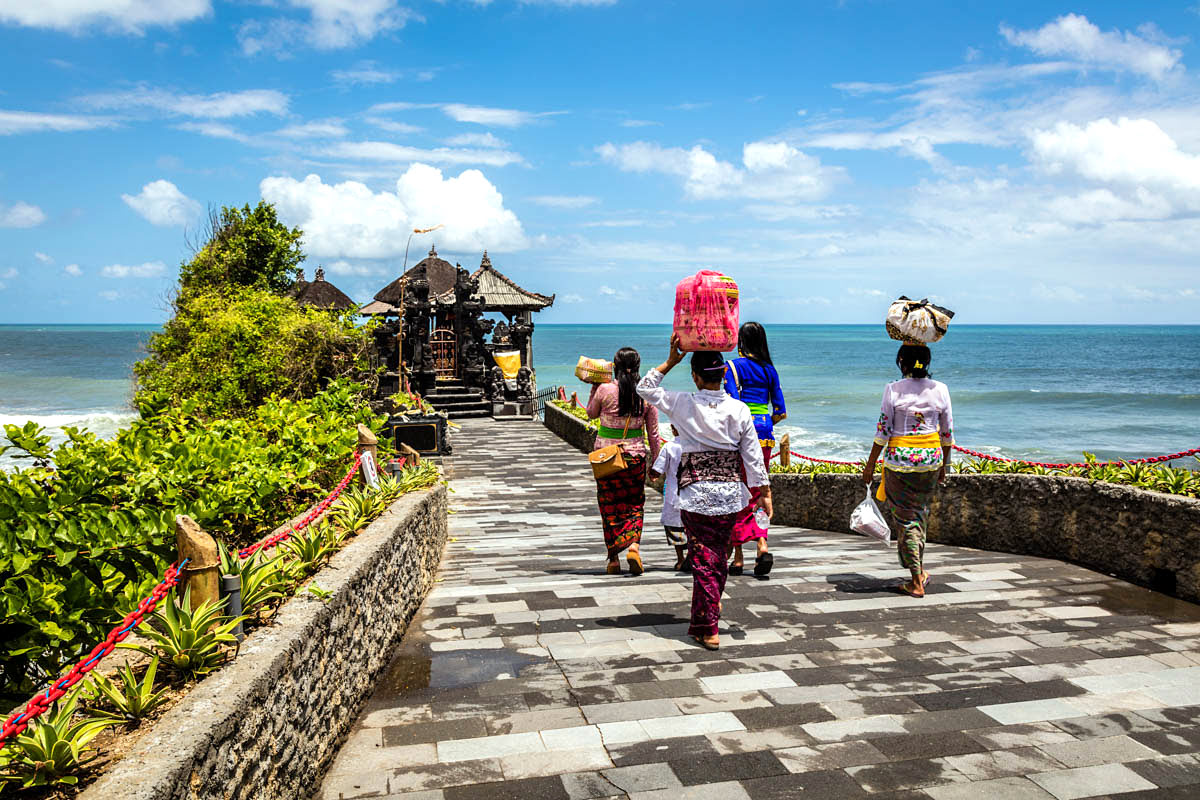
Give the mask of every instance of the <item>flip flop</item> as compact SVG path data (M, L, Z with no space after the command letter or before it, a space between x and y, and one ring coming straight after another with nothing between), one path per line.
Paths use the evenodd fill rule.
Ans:
M640 575L645 571L639 553L629 553L626 558L631 575L636 576Z
M622 572L619 560L617 561L611 561L607 562L606 573L611 575L614 574L619 574Z
M757 556L754 571L755 576L760 577L764 577L769 574L773 566L773 556L770 552Z
M923 585L910 581L905 583L901 584L897 587L899 591L915 598L925 598L925 593Z

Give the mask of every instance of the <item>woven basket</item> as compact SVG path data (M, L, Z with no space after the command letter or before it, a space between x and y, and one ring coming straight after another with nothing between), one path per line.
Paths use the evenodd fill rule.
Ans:
M612 362L601 359L595 359L581 356L575 370L575 376L585 383L601 384L612 382Z

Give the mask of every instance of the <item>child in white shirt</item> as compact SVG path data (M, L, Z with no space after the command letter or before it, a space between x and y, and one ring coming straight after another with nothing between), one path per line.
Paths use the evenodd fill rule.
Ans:
M684 531L678 504L678 473L682 452L681 444L672 439L663 445L651 469L651 476L656 480L660 477L664 478L661 520L665 530L668 543L676 548L677 560L674 567L676 571L688 571L690 566L685 551L688 546L688 541ZM676 429L672 426L672 435L678 437Z

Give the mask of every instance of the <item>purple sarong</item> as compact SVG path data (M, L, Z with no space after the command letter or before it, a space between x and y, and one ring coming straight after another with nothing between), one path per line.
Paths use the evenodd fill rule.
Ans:
M734 526L739 517L739 513L716 516L703 515L684 510L680 512L683 524L692 546L693 590L689 635L707 637L717 635L720 615L720 600L727 578L730 541Z

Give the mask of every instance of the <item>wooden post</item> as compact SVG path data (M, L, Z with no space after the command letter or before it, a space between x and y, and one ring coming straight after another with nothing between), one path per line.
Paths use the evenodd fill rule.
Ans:
M580 406L578 398L577 392L572 392L570 402L572 408L576 408Z
M205 602L216 602L219 598L220 559L216 541L187 515L176 515L175 526L179 563L188 558L188 563L182 570L182 576L178 589L180 597L190 587L190 605L192 611Z
M785 433L779 441L779 446L780 450L779 457L779 462L782 467L789 467L791 462L790 441L790 434Z
M378 469L379 468L377 451L378 449L378 440L374 433L364 425L360 423L357 427L358 443L357 448L358 452L370 454ZM366 479L361 469L357 477L359 485L365 485Z
M400 443L400 453L405 456L408 464L415 466L419 465L421 462L421 457L419 452L406 443Z

